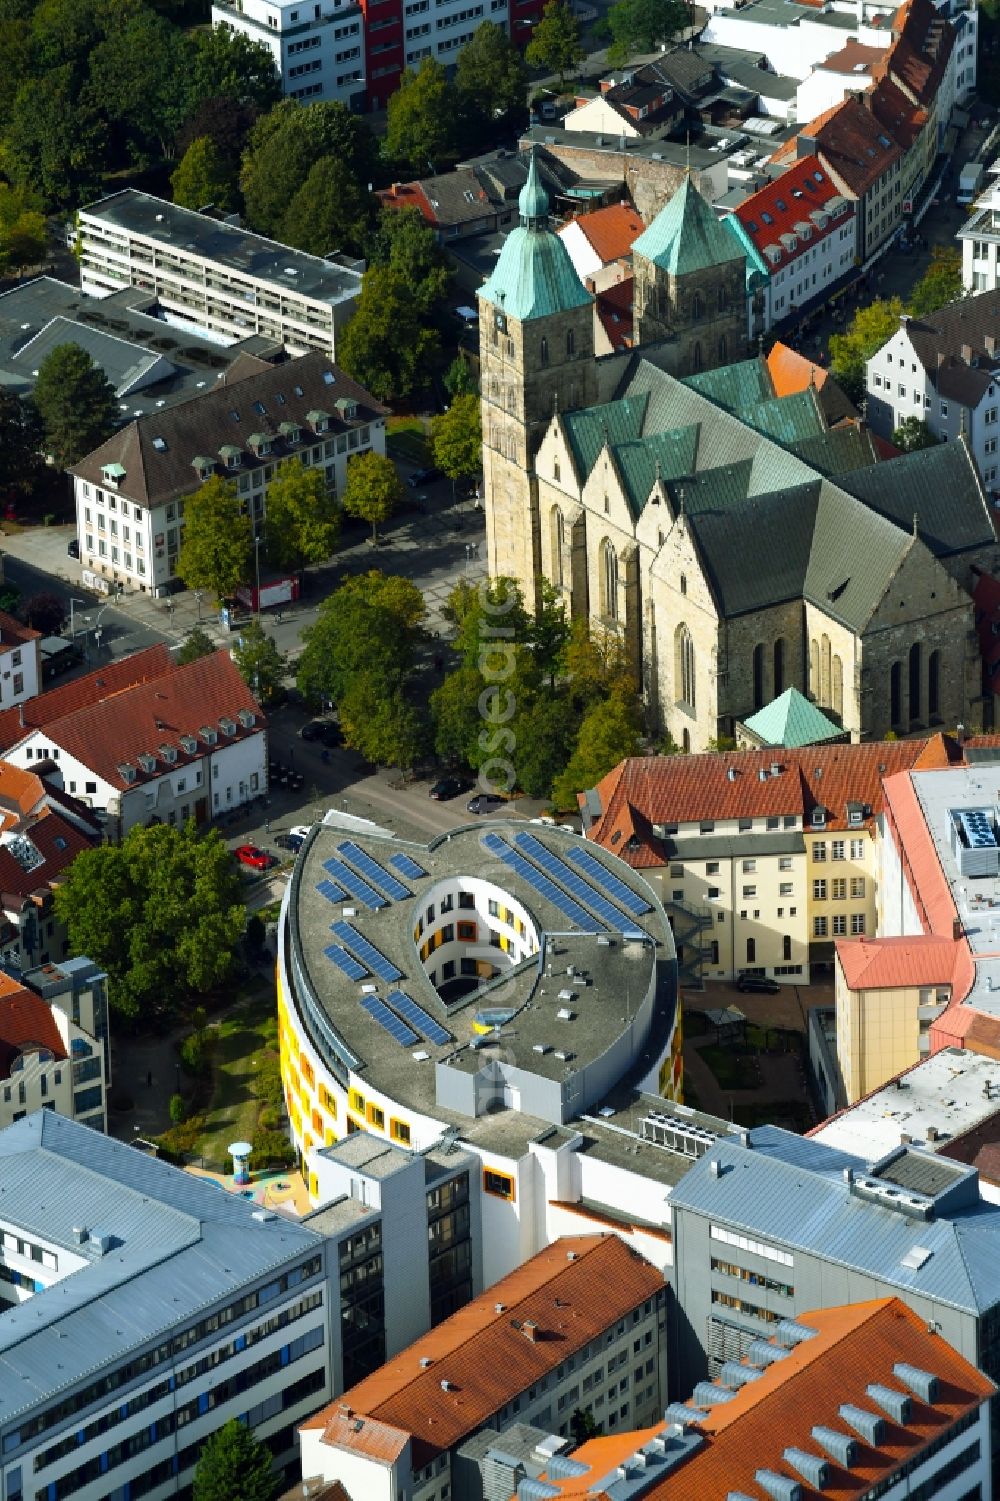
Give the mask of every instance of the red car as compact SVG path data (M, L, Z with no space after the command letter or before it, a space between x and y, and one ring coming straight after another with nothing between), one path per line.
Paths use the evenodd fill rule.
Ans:
M245 844L236 848L233 853L240 863L253 868L263 870L270 868L273 864L277 863L275 857L256 846L251 844Z

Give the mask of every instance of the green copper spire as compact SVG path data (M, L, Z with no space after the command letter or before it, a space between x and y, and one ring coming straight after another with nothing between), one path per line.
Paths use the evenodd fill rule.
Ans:
M544 229L548 228L549 199L538 173L536 149L532 146L527 178L518 200L521 226L531 229Z
M633 255L639 254L669 273L676 275L707 269L736 260L744 260L746 255L733 234L727 230L695 186L691 177L687 176L660 212L633 244Z
M532 149L526 182L519 196L520 223L506 238L492 273L478 294L499 312L520 320L545 317L589 304L593 299L579 279L563 242L549 225L549 198L540 178L535 153Z

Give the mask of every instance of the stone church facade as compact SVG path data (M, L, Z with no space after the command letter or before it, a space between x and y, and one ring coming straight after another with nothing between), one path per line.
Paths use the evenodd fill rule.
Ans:
M789 686L801 689L859 740L983 720L982 676L971 597L973 565L994 572L1000 562L993 525L974 462L961 442L878 465L869 436L858 423L831 426L816 390L778 398L763 360L746 360L745 258L688 180L634 245L636 350L595 359L591 303L549 222L546 196L533 169L521 198L521 216L480 296L481 379L488 558L491 574L516 577L530 603L543 576L560 589L570 614L623 637L653 723L684 749L702 750Z

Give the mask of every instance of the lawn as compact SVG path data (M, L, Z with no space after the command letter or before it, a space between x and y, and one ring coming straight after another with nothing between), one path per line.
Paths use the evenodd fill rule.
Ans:
M752 1058L716 1044L709 1044L698 1049L700 1055L711 1070L721 1088L731 1090L756 1088L760 1084L759 1074Z
M424 467L430 466L431 460L428 440L421 419L414 417L390 417L387 424L387 451L390 457Z

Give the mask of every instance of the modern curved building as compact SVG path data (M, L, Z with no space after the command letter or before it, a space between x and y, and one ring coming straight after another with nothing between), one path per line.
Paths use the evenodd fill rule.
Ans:
M536 1220L548 1202L581 1198L580 1184L567 1181L568 1158L581 1150L580 1120L586 1120L594 1162L622 1155L612 1117L644 1093L680 1100L681 1068L675 951L670 926L656 895L640 875L608 853L561 829L502 820L461 827L422 846L334 816L314 828L296 863L282 909L278 970L282 1076L292 1130L314 1201L324 1197L322 1150L359 1129L415 1153L458 1144L482 1159L481 1193L509 1211L494 1227L500 1240L514 1236L507 1255L484 1216L484 1255L498 1267L514 1264L550 1235ZM547 1152L561 1158L552 1183L538 1165Z

